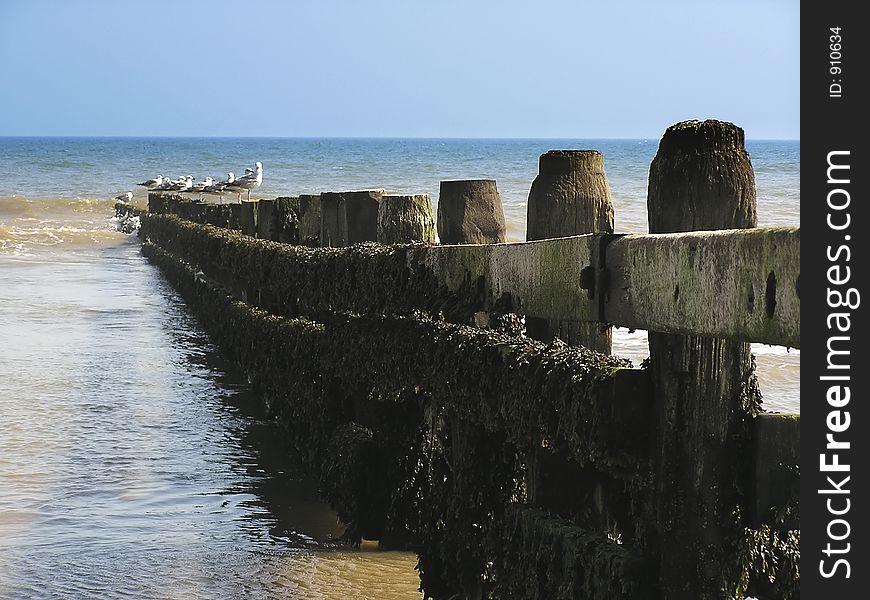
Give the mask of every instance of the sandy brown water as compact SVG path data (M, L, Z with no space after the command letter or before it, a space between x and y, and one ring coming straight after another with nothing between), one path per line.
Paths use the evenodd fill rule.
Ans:
M315 485L303 475L274 425L257 413L257 399L232 365L223 360L160 274L140 254L136 239L106 230L88 244L31 245L25 256L0 255L0 598L362 598L400 600L420 597L413 553L342 549L333 543L343 528L334 515L317 497Z

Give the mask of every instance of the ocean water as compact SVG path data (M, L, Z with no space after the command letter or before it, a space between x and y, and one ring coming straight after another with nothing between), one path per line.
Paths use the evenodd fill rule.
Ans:
M228 170L240 174L257 160L264 163L264 182L253 198L379 187L398 193L429 193L436 203L441 179L492 178L499 183L511 240L523 240L527 194L541 153L551 149L584 148L602 150L614 200L617 232L646 232L646 176L659 140L511 140L0 138L0 511L0 597L270 597L283 594L300 598L419 598L413 554L337 550L331 542L342 529L287 451L282 451L276 431L251 408L257 404L242 377L220 357L172 289L140 254L136 237L115 231L112 197L130 189L142 203L146 195L133 184L157 175L224 178ZM748 141L757 182L759 225L799 225L799 142ZM800 351L753 344L766 409L799 413ZM645 333L616 330L613 351L638 363L647 355Z

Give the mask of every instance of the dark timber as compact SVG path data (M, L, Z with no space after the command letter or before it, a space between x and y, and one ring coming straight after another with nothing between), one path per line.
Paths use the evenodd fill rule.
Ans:
M257 230L257 218L258 214L257 205L258 205L257 201L242 201L240 207L240 213L239 217L240 223L240 228L243 234L251 236L256 236Z
M377 227L378 209L384 190L367 190L361 191L322 193L320 199L321 221L321 247L339 247L348 246L361 242L377 240Z
M277 211L276 200L272 199L260 199L257 205L257 238L268 240L277 240L279 230L277 220Z
M655 398L653 464L655 483L655 518L663 600L721 598L727 579L726 563L730 558L727 536L732 511L739 506L739 491L748 484L742 456L749 438L750 417L758 410L759 399L749 344L727 340L649 332L653 393ZM650 168L648 199L649 230L653 233L756 227L756 200L753 170L744 145L744 131L732 124L716 121L689 121L676 124L665 132Z
M321 199L319 194L299 194L299 229L300 243L307 246L319 246L321 233Z

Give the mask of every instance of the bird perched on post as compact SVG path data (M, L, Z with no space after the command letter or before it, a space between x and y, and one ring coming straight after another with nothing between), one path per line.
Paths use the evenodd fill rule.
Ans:
M169 180L167 184L166 180L160 188L161 191L184 192L193 186L193 176L182 176L177 180Z
M129 191L115 197L114 199L121 202L126 202L124 203L131 201L133 198L133 192Z
M200 200L202 200L202 196L205 190L210 187L214 185L214 179L209 176L202 181L191 185L188 189L185 190L185 193L193 194L198 193L200 194Z
M227 190L237 192L239 201L243 190L247 190L247 199L250 200L250 191L261 187L263 176L263 166L261 162L257 161L254 170L246 169L245 175L226 185Z
M149 179L136 185L147 188L148 190L152 190L162 185L164 181L164 177L161 175L159 175L155 178Z
M222 204L222 196L227 190L227 186L235 181L235 174L232 172L228 172L226 181L220 182L214 182L203 190L204 193L219 196L219 200Z

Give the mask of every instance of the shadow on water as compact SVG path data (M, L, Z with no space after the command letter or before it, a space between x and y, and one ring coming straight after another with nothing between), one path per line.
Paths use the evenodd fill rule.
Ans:
M416 557L412 552L381 551L368 543L354 551L338 541L345 527L326 503L319 498L316 480L304 472L297 454L286 439L280 426L266 416L262 400L238 367L217 348L200 328L172 288L160 279L161 293L169 298L177 310L167 311L168 321L163 325L178 347L185 348L182 358L194 374L211 380L218 392L216 409L220 416L225 445L234 447L229 454L238 473L218 495L241 499L234 514L236 526L249 540L257 565L243 568L257 572L253 576L270 594L278 590L292 590L292 597L333 599L348 598L391 600L420 599L419 580L415 569Z
M271 543L290 548L328 550L340 547L338 541L345 528L337 516L319 496L316 479L305 473L297 454L285 438L279 425L267 417L263 402L239 368L214 345L170 285L161 279L161 292L174 306L174 310L167 312L164 326L177 347L186 349L181 358L195 376L207 379L213 383L219 403L216 407L223 430L223 443L234 448L228 452L234 461L239 477L234 478L229 488L221 491L223 495L247 498L240 502L242 529L254 537L256 543L263 543L262 534L265 527Z
M316 479L305 473L298 457L285 438L280 427L266 416L261 398L246 381L244 374L203 336L199 341L205 352L188 354L188 361L212 372L215 377L215 383L223 390L220 399L223 410L234 417L228 424L232 436L237 439L241 451L237 455L240 467L244 469L246 476L237 489L225 490L229 494L250 493L253 497L244 503L249 511L241 516L243 520L255 522L255 532L266 524L271 540L278 545L323 550L339 548L338 539L344 531L344 526L325 502L320 499Z

